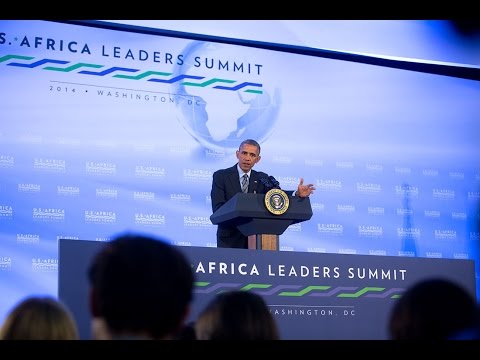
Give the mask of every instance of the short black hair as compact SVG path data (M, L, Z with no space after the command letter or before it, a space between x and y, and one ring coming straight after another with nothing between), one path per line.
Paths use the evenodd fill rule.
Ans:
M240 145L239 146L239 151L243 145L246 144L256 146L258 148L258 152L260 155L261 149L260 144L255 140L251 139L247 139L243 141L242 141Z
M178 248L165 240L141 235L128 234L119 236L106 244L94 258L88 270L88 278L91 286L95 291L99 315L104 318L111 331L119 333L147 333L154 338L163 338L171 334L180 327L193 296L194 273L189 261Z
M197 318L195 324L195 328L197 339L202 340L279 340L279 330L275 319L271 313L267 304L261 295L255 293L250 291L238 290L231 290L225 292L219 293L208 303Z
M427 278L411 285L397 301L391 311L389 318L388 327L391 339L396 340L447 340L458 332L470 328L474 324L477 308L475 297L460 285L450 280L442 278Z

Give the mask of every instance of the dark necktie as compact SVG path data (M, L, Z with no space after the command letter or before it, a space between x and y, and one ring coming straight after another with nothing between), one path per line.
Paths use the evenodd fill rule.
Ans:
M246 174L244 174L242 178L242 192L247 193L248 191L248 175Z

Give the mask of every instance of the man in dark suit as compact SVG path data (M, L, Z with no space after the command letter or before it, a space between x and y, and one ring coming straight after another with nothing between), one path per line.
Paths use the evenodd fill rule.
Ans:
M223 205L237 193L242 192L243 177L246 173L247 178L244 192L265 194L269 189L262 180L270 178L268 174L251 169L261 160L260 152L261 148L258 142L251 139L247 139L242 142L236 152L236 156L238 160L237 164L225 169L216 170L213 175L211 194L212 208L213 213ZM244 235L238 230L236 226L226 225L218 225L217 232L217 247L230 248L248 248L248 237ZM289 195L306 197L313 193L315 189L313 184L303 185L303 179L302 177L296 191L284 191Z

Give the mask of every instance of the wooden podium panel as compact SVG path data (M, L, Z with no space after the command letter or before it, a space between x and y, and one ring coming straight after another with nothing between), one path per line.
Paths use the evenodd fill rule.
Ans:
M263 250L279 250L279 235L271 234L259 234L255 235L248 235L248 249Z

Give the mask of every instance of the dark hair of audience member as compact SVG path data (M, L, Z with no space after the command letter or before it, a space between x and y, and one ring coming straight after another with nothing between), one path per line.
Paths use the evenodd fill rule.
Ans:
M190 322L186 324L176 333L175 340L196 340L195 327L195 326L194 322Z
M458 333L473 326L476 318L476 300L466 289L449 280L438 278L422 280L407 289L394 306L390 314L388 325L390 338L394 340L446 340Z
M0 331L0 339L5 340L79 340L79 335L77 325L73 316L67 307L61 301L49 296L30 296L19 302L8 314Z
M162 239L140 235L128 234L117 237L105 245L94 258L88 270L88 276L91 288L90 301L90 307L93 318L102 318L113 338L132 338L139 337L149 339L170 339L175 337L176 332L181 330L188 315L193 295L194 274L189 262L182 252L175 246Z
M202 311L195 322L196 339L200 340L279 340L279 334L277 325L265 301L260 295L247 291L230 291L217 294L207 305Z

